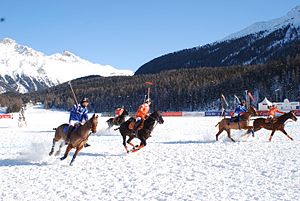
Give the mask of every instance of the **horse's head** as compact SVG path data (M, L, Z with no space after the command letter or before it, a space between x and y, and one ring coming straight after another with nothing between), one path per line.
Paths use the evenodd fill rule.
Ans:
M122 115L127 116L130 114L128 112L125 108L122 114Z
M160 124L163 124L164 122L164 120L160 112L158 111L154 111L156 112L153 112L150 116L156 121Z
M293 121L297 121L297 118L294 112L290 111L291 112L287 113L289 118L293 120Z
M89 121L91 122L90 126L91 125L90 129L92 130L92 133L96 133L97 129L98 119L98 115L95 115L95 113Z
M247 113L248 111L250 115L254 116L258 116L258 114L256 108L253 106L252 106L248 109Z

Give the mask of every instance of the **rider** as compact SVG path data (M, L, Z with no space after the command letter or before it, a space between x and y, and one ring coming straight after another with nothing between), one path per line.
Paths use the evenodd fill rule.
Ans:
M124 106L120 107L115 110L115 116L113 120L114 122L119 123L117 122L121 119L119 117L123 114L124 110Z
M233 122L235 118L236 120L237 118L238 125L240 130L240 123L239 125L240 120L240 116L247 111L246 106L246 102L247 101L243 100L242 101L236 108L233 114L233 116L231 116L231 118L229 122L229 124Z
M115 110L115 118L120 116L120 114L121 116L124 111L124 106L120 107Z
M66 144L68 144L70 140L70 136L76 124L82 124L88 120L88 111L87 107L89 103L88 99L87 98L83 98L80 103L81 104L76 104L71 108L70 113L69 122L69 126L66 140ZM85 146L85 147L90 146L90 145L86 143Z
M143 104L139 106L137 112L136 111L135 122L136 120L132 133L135 134L137 137L137 130L140 125L141 125L148 116L149 114L151 102L149 98L143 103Z
M283 114L285 113L281 111L280 111L274 103L272 106L268 106L269 110L268 111L268 118L266 119L266 123L275 123L277 121L276 117L276 113Z

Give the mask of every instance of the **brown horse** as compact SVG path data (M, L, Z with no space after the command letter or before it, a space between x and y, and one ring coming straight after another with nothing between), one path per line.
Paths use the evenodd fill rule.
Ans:
M297 117L295 115L292 111L289 112L284 114L277 118L277 121L273 123L272 122L266 123L265 120L267 119L263 118L258 118L254 120L253 125L253 127L254 133L262 128L264 128L272 131L270 136L269 139L270 142L276 130L278 130L285 134L289 139L293 140L293 138L288 135L284 128L285 124L285 123L288 119L292 119L293 121L297 121Z
M123 144L128 154L130 152L127 147L126 142L126 136L129 136L129 140L128 138L127 143L134 147L133 148L131 151L133 152L137 151L145 146L146 146L146 140L152 135L150 135L153 130L155 126L155 123L158 122L159 124L163 124L165 122L164 121L160 112L156 111L155 111L145 120L144 125L142 129L138 131L137 138L141 141L140 145L136 147L135 145L130 142L136 137L133 133L132 135L132 129L129 129L129 124L133 121L135 121L135 119L133 118L128 119L127 121L121 124L119 128L115 129L116 130L120 129L119 130L123 138Z
M225 130L227 132L228 138L229 138L234 142L236 141L231 137L231 133L230 130L233 129L248 129L248 130L252 129L252 126L248 126L251 116L256 115L257 115L257 113L256 109L252 106L240 117L240 122L230 122L230 118L225 118L220 121L216 126L220 125L219 126L219 130L217 134L216 135L216 139L218 142L218 138L221 133Z
M108 124L108 128L106 129L110 129L112 126L116 125L114 126L118 126L125 122L125 118L128 114L128 113L124 108L124 110L120 116L108 119L106 122Z
M84 146L84 145L87 141L90 134L89 133L90 129L94 134L96 132L98 121L98 115L94 115L83 125L81 125L77 128L73 130L70 136L70 141L67 147L63 157L60 159L63 160L68 156L69 151L73 148L77 149L76 150L70 163L71 166L73 163L78 153ZM63 124L56 128L54 139L53 137L53 144L50 152L49 155L52 155L54 151L54 147L56 142L60 140L63 140L60 145L59 149L56 153L57 156L60 152L61 148L63 145L67 135L67 129L64 129L70 125L66 124Z

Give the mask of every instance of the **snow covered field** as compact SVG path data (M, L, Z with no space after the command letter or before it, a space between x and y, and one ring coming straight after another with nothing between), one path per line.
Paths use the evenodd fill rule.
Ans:
M156 127L145 148L135 153L126 154L122 144L122 140L118 131L105 131L107 117L101 117L98 126L98 132L89 138L89 142L92 146L84 149L80 152L73 165L69 166L73 150L66 160L60 162L59 157L48 157L54 133L51 129L68 120L68 113L64 112L45 110L35 107L29 109L25 112L28 122L27 128L18 128L16 119L0 119L0 200L126 200L259 200L300 200L300 122L289 122L286 127L287 132L296 140L291 142L282 134L276 132L272 142L267 142L270 131L262 130L257 133L255 138L249 137L240 137L243 131L235 131L232 137L240 142L233 143L228 140L225 134L221 134L219 143L214 140L217 129L214 125L221 119L217 117L171 117L165 118L165 123Z

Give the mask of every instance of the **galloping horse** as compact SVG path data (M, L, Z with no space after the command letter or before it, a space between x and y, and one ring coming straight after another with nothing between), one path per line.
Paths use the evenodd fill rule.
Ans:
M230 129L252 129L252 126L248 126L251 116L256 115L257 115L257 111L256 110L252 105L245 113L241 115L239 124L238 122L230 122L230 118L225 118L220 121L216 126L220 125L219 126L219 130L217 134L216 135L216 139L218 142L218 137L224 130L227 132L228 138L230 138L234 143L235 141L231 136Z
M94 115L83 125L81 125L73 130L70 136L70 141L67 147L63 157L60 159L63 160L67 157L69 152L72 148L76 148L76 150L70 163L71 166L73 163L78 153L84 146L88 139L90 130L94 133L96 132L98 121L98 115ZM52 155L54 151L54 147L56 142L60 140L63 140L60 145L59 149L56 153L57 156L60 152L61 148L63 145L67 135L67 131L66 127L70 126L67 124L63 124L56 128L54 139L53 137L53 144L50 152L49 155Z
M124 121L125 123L125 118L128 114L128 113L124 108L124 110L120 116L113 118L113 117L109 119L106 121L108 125L108 128L106 129L109 129L113 126L115 125L118 126L122 124Z
M133 152L137 151L145 146L146 146L146 140L152 135L150 135L153 130L155 126L155 123L158 122L159 124L163 124L165 122L164 121L160 112L156 111L155 111L144 121L144 125L142 129L138 131L137 138L140 139L141 142L139 146L135 147L131 142L136 136L133 134L131 129L129 129L129 124L134 121L135 121L133 117L129 119L125 122L121 124L119 128L115 129L116 130L120 129L119 130L123 138L123 144L128 154L129 152L129 151L126 144L126 136L129 136L129 140L128 138L127 143L134 147L133 148L131 151Z
M289 139L293 140L293 138L288 135L284 128L285 124L285 123L288 119L292 119L293 121L297 121L297 117L295 115L292 111L289 112L284 114L277 118L277 121L273 123L272 122L268 123L265 122L266 119L264 118L258 118L254 120L253 125L253 127L254 133L262 128L264 128L272 131L270 136L269 139L270 142L276 130L278 130L285 134Z

